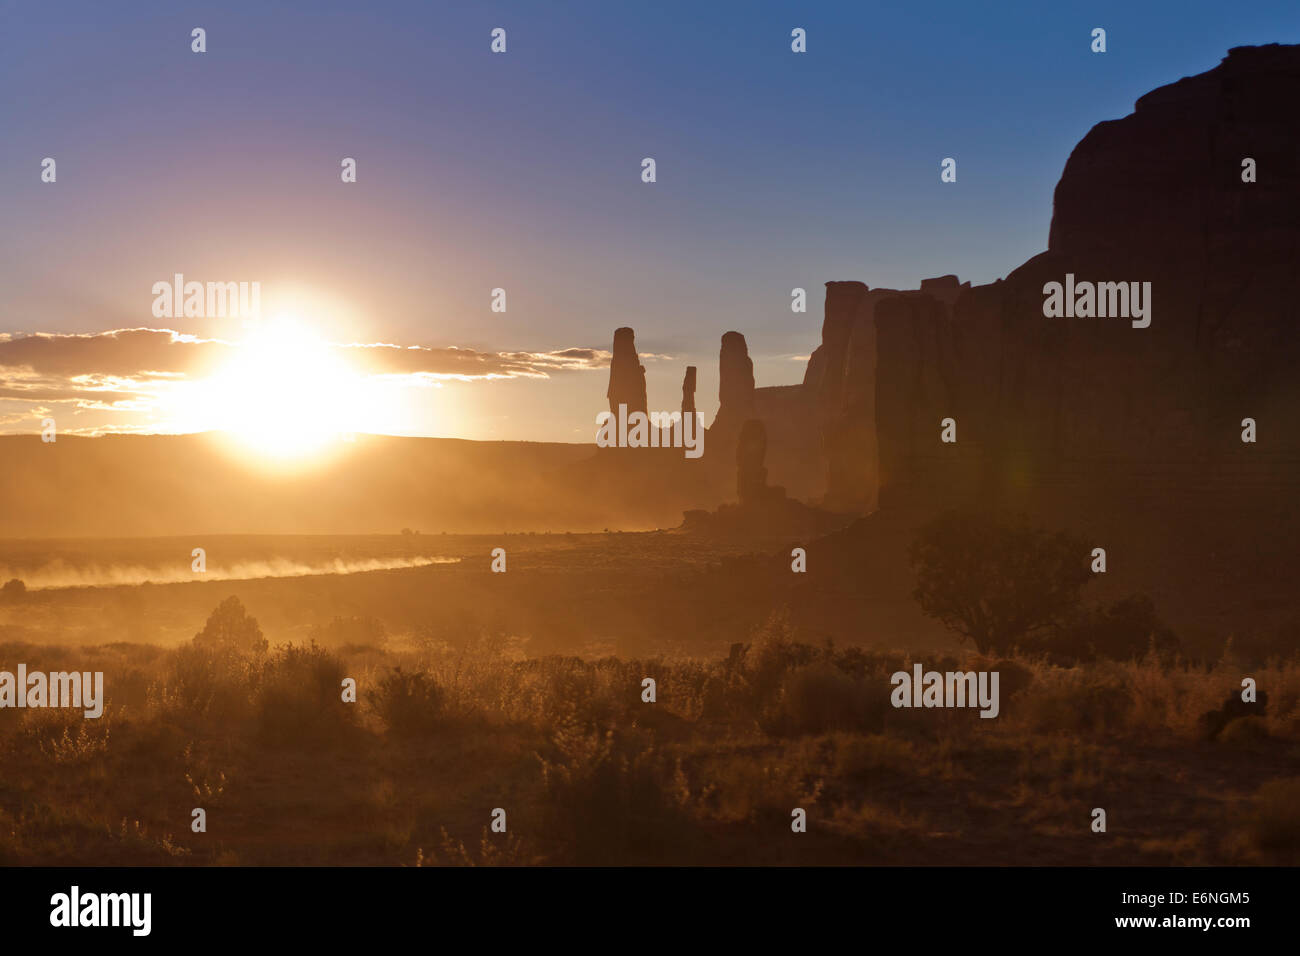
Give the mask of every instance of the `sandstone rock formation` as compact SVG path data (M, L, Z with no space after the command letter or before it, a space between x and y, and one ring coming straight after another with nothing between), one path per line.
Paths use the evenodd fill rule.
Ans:
M1217 68L1143 95L1130 116L1096 125L1073 151L1057 188L1047 249L995 283L970 289L947 277L881 297L869 307L875 330L874 419L879 510L844 533L833 568L890 567L905 561L910 535L930 514L948 507L996 507L1023 513L1041 526L1076 531L1124 556L1095 586L1149 594L1180 637L1212 642L1244 633L1263 648L1275 634L1293 649L1296 623L1293 570L1300 561L1300 521L1293 507L1300 485L1300 338L1296 328L1297 266L1300 262L1300 117L1300 45L1233 49ZM1082 281L1150 283L1150 325L1138 328L1126 317L1053 317L1043 311L1050 284L1072 275ZM829 354L852 352L844 327L861 309L867 290L828 287L825 351L805 380L831 399L851 387L852 375L836 385ZM940 442L940 421L955 419L957 442ZM1242 442L1243 419L1259 425L1256 442ZM839 457L831 430L827 454L832 476ZM901 602L907 584L892 584ZM1243 174L1254 160L1255 182Z
M719 410L710 428L709 439L720 456L729 458L743 424L754 416L755 384L752 361L749 356L745 338L740 332L728 331L722 336L719 357Z
M681 408L683 415L696 413L695 394L696 388L697 370L696 366L687 366L683 381L682 406Z
M1020 509L1114 516L1157 506L1204 512L1207 506L1249 500L1258 508L1283 508L1300 486L1300 339L1296 331L1297 267L1300 263L1300 112L1300 45L1233 48L1219 67L1141 96L1132 115L1096 125L1073 151L1057 188L1047 250L992 284L974 287L952 275L923 280L917 290L871 289L863 282L828 282L821 336L800 385L758 389L743 335L724 334L719 358L720 408L710 430L704 458L729 468L746 421L761 421L768 444L765 467L795 496L847 514L913 506L926 511L978 500ZM1150 326L1134 327L1129 316L1051 318L1044 313L1046 286L1071 276L1087 282L1151 283ZM1268 441L1241 442L1244 418L1253 418ZM940 442L940 422L955 420L957 442ZM1254 182L1243 176L1244 161L1253 160Z
M1108 249L1149 259L1155 256L1206 261L1226 256L1237 261L1294 262L1300 216L1300 163L1296 151L1296 104L1300 91L1300 45L1273 45L1233 48L1217 68L1151 91L1137 100L1133 115L1095 125L1071 154L1055 192L1048 250L1065 256ZM1256 183L1243 183L1241 173L1244 158L1256 160Z
M735 451L737 504L723 504L716 511L690 510L685 512L683 528L692 532L731 537L737 536L803 538L819 535L843 526L849 518L815 508L787 496L785 487L768 485L765 461L767 450L766 427L761 419L752 418L745 421L740 428Z
M716 467L736 462L738 503L688 512L683 528L708 534L793 535L808 542L812 591L794 603L806 626L855 635L869 628L938 641L915 611L907 556L918 526L946 507L998 508L1022 513L1040 527L1070 531L1107 549L1113 561L1092 587L1098 599L1147 594L1184 644L1217 653L1227 635L1267 652L1292 652L1300 619L1294 599L1294 569L1300 562L1300 347L1295 303L1300 299L1300 45L1234 48L1217 68L1142 95L1131 115L1095 126L1073 150L1057 188L1047 248L997 282L975 287L950 274L923 280L915 290L872 289L862 282L828 282L821 336L800 385L758 388L742 335L727 333L720 357L721 405L704 454ZM1113 286L1106 317L1045 311L1051 284L1150 283L1147 316L1112 313L1129 305ZM826 539L813 538L811 529L869 512ZM772 592L791 579L784 555L773 561ZM943 420L955 421L956 442L941 441ZM1256 441L1242 441L1244 419L1256 422ZM767 475L793 493L776 496ZM821 600L828 590L846 598L842 603Z
M767 471L764 465L767 447L766 432L761 420L751 419L745 422L741 429L736 452L737 478L737 496L742 506L757 504L767 497Z
M1140 97L1133 115L1097 125L1075 148L1057 188L1048 249L993 285L959 291L922 288L918 296L886 299L876 307L876 426L883 495L999 494L1013 500L1062 488L1179 494L1218 485L1241 492L1293 478L1300 447L1300 383L1294 374L1300 351L1295 325L1296 267L1300 260L1300 170L1295 145L1300 130L1294 105L1300 95L1300 46L1233 49L1219 67ZM1044 286L1071 273L1082 280L1151 282L1151 326L1136 329L1123 318L1047 318L1043 314ZM1252 447L1239 441L1244 417L1269 421L1270 442ZM958 420L958 444L943 447L936 440L939 418ZM1258 182L1243 182L1243 159L1256 160Z
M1294 104L1300 96L1300 46L1234 48L1218 68L1143 95L1131 116L1098 124L1074 150L1057 189L1048 249L996 283L975 288L951 275L923 280L919 290L870 289L862 282L828 282L821 342L810 358L803 383L754 410L768 429L771 468L789 457L807 457L799 436L819 433L825 507L859 513L901 497L935 504L991 494L1013 501L1050 489L1096 490L1100 485L1192 488L1230 481L1266 487L1300 456L1300 380L1291 372L1300 361L1300 337L1294 330L1295 272L1300 260L1300 167ZM1153 319L1149 328L1135 328L1123 318L1048 318L1043 315L1044 285L1069 274L1088 281L1151 282ZM1242 458L1241 418L1270 422L1270 443ZM957 443L939 443L940 420L957 421ZM1243 182L1243 160L1254 159L1257 182Z
M615 330L607 396L611 413L617 415L619 404L626 405L628 413L639 411L644 413L648 411L645 369L640 363L635 344L634 330L627 326Z

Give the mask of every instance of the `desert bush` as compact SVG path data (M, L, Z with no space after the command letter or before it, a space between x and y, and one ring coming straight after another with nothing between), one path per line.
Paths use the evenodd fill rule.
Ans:
M648 734L615 732L595 733L573 724L557 728L550 741L549 755L539 755L547 820L544 827L547 832L564 834L575 863L586 865L653 861L687 844L694 825L687 810L691 793L680 764L655 749Z
M190 645L179 646L172 657L169 672L156 695L158 702L171 714L189 723L213 723L229 725L246 717L251 711L251 700L258 675L249 658L227 647Z
M800 738L785 752L772 752L769 747L757 760L754 754L735 751L721 753L705 762L698 770L699 777L708 783L699 792L697 812L702 816L727 823L754 823L766 829L789 828L792 808L799 807L808 810L822 798L824 766L819 758L822 740L818 738Z
M221 602L210 615L202 631L195 635L193 642L196 647L236 651L244 653L261 653L267 650L268 644L257 621L250 616L238 598L232 595Z
M443 720L444 695L431 676L423 672L405 672L399 666L381 679L373 692L367 696L373 710L383 722L389 733L395 736L416 736L434 731Z
M1169 657L1179 651L1179 639L1159 618L1152 600L1147 595L1137 594L1116 601L1106 607L1096 606L1082 610L1043 642L1043 646L1058 657L1083 662L1100 659L1129 660L1140 658L1149 653Z
M624 686L616 690L616 675L622 670L615 661L613 666L584 662L578 659L564 659L545 671L539 687L544 702L538 716L545 722L572 717L584 727L593 730L610 726L626 713L635 699L639 682L629 678L622 681Z
M1042 732L1083 732L1116 731L1126 728L1133 705L1132 693L1123 671L1113 666L1091 668L1068 668L1044 667L1033 684L1033 690L1020 696L1017 716L1032 730Z
M330 742L353 724L354 705L342 702L342 682L345 676L342 661L314 643L306 646L281 645L265 663L257 691L255 715L258 735L265 742L277 745Z
M108 751L111 727L108 721L97 721L92 724L88 721L84 721L78 725L76 734L72 734L70 728L65 726L61 735L42 744L41 750L56 763L64 764L85 762Z
M211 754L196 750L194 741L189 741L182 750L182 758L184 769L184 780L193 793L196 799L203 801L205 808L217 805L225 799L228 782L226 771L219 767Z
M889 706L888 688L882 685L872 689L867 681L855 679L827 662L823 661L797 668L786 675L777 704L764 715L761 725L765 731L775 734L817 734L835 731L878 729L883 725L885 709Z
M575 722L587 730L596 731L618 724L627 725L642 715L641 682L644 677L658 675L663 668L653 662L625 661L609 658L589 662L576 657L550 656L521 662L502 662L468 689L467 697L482 698L489 695L493 712L508 720L523 721L543 729L564 722Z
M74 764L83 763L108 752L111 734L112 717L106 712L100 719L86 719L76 710L51 709L25 711L17 735L33 750L39 751L46 759L58 764Z
M1252 716L1264 718L1271 736L1290 738L1290 728L1300 722L1300 667L1294 662L1274 661L1257 667L1245 668L1228 653L1212 665L1179 660L1169 661L1155 654L1119 665L1129 685L1133 708L1127 720L1131 728L1140 732L1163 727L1182 737L1214 739L1234 718ZM1258 688L1257 702L1248 704L1241 700L1242 680L1247 676L1255 678ZM1095 670L1103 664L1086 665L1084 670Z
M739 655L747 679L754 692L756 703L763 704L778 694L788 672L797 667L810 663L820 655L817 648L797 641L786 613L778 612L773 614L757 634L752 644Z
M711 685L725 674L725 668L718 663L686 659L672 662L657 661L648 667L643 667L643 675L633 675L635 688L640 688L640 677L654 677L659 684L659 693L667 691L670 696L672 711L684 719L695 721L704 717ZM665 676L669 682L666 686L661 678Z
M719 668L706 671L700 682L698 692L698 715L702 720L712 723L735 722L742 719L753 720L752 691L743 674L733 668Z
M424 642L417 661L431 676L444 693L446 711L462 714L476 712L482 716L506 717L508 711L518 711L511 693L519 689L520 671L513 665L524 662L521 638L499 631L480 630L475 634L462 640L458 647Z

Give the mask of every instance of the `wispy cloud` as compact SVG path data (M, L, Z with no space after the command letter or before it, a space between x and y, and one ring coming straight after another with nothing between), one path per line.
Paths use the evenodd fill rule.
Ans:
M161 396L178 386L205 379L239 356L243 342L201 338L167 329L135 328L83 334L0 334L0 401L70 405L78 409L115 412L141 412L155 408ZM381 378L390 384L426 385L432 381L471 381L523 378L545 379L556 373L586 371L609 367L610 352L592 348L565 348L548 351L483 351L474 349L386 343L337 343L330 345L359 375ZM26 415L3 414L0 424L10 424L30 417Z
M392 375L418 375L442 379L461 380L515 378L547 378L552 371L581 371L608 367L610 355L609 351L587 348L571 348L545 352L484 352L453 347L440 348L374 343L341 346L346 352L351 365L371 374Z

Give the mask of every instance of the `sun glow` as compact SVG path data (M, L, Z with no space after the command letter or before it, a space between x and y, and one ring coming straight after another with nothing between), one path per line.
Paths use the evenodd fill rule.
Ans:
M321 453L327 445L352 433L363 409L363 378L342 357L341 350L314 336L292 317L278 317L255 331L240 343L235 357L203 384L205 410L216 427L234 435L242 444L262 456L279 461L300 459Z

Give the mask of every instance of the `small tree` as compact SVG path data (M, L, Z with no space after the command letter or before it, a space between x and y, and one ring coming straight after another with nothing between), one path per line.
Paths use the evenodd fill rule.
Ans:
M232 595L221 602L210 615L202 631L193 638L195 646L200 647L258 653L266 651L268 644L256 619L250 616L238 598Z
M20 601L25 597L27 590L25 582L20 579L14 578L5 583L0 590L0 597L7 601L16 602Z
M911 562L918 579L913 595L924 612L971 641L980 653L1009 651L1016 644L1066 620L1079 603L1081 589L1090 579L1089 550L1083 542L1063 533L1051 533L1029 527L1021 521L999 520L993 516L947 512L923 527L910 552Z

